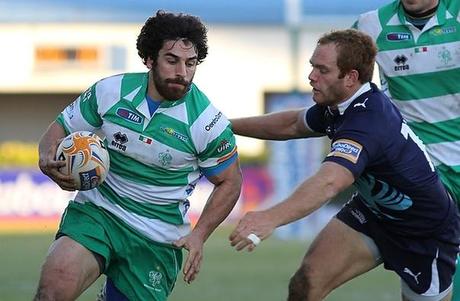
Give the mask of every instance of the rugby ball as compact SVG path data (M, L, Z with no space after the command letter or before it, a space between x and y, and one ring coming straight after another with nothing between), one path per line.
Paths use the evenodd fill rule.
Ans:
M66 161L66 165L60 169L62 172L73 177L77 186L77 190L89 190L94 188L101 184L105 179L109 169L110 163L109 154L103 140L94 133L87 131L77 131L69 135L62 140L57 149L56 156L56 160Z

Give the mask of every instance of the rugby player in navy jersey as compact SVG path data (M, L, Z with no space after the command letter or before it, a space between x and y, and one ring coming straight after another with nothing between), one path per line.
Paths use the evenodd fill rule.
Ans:
M383 263L385 268L396 272L401 279L402 300L450 300L455 263L460 241L460 218L456 206L440 181L422 143L409 128L396 108L382 92L371 82L376 52L375 44L369 36L351 29L329 33L320 38L310 61L312 68L309 78L316 104L308 109L284 111L265 115L232 120L234 133L245 136L271 140L281 140L328 135L331 140L330 150L317 173L302 183L290 196L269 209L246 213L230 236L231 245L238 250L246 249L252 251L259 242L267 238L275 228L305 217L352 184L358 190L351 199L320 233L310 247L299 268L290 280L288 301L322 300L335 288Z

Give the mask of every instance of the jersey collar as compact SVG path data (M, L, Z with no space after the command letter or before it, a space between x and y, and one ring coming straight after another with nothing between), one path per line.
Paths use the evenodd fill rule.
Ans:
M364 93L370 90L371 88L370 83L368 82L366 83L365 83L349 98L343 102L337 105L337 109L338 109L340 115L343 115L345 111L354 100ZM328 107L329 111L331 111L331 109L332 108Z
M445 4L443 0L439 0L438 8L435 15L429 20L425 26L423 31L427 30L437 25L443 25L447 19L453 18L453 16L447 9ZM402 4L400 0L397 12L389 21L386 25L413 25L408 21L406 19L404 9Z

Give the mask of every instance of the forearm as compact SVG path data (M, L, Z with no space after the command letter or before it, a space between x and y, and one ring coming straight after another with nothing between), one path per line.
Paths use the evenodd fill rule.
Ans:
M46 132L44 133L39 142L39 157L42 158L46 157L51 146L59 139L65 137L66 134L63 128L58 123L54 122L48 127L48 128Z
M206 241L207 239L216 228L230 213L234 207L240 195L241 183L241 177L230 182L226 181L219 185L216 185L206 204L200 217L193 231L202 237L203 241Z
M299 122L299 115L302 110L289 110L291 111L286 111L251 117L231 119L233 132L238 135L239 135L267 140L285 140L295 138L306 137L308 136L305 128Z
M324 163L319 172L304 182L284 201L266 210L266 212L275 223L277 227L284 225L302 218L309 215L352 184L354 180L352 174L344 168L338 169L334 167L330 170L330 163Z

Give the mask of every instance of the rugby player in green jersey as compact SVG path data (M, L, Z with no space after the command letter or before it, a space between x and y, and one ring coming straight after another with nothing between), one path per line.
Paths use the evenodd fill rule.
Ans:
M189 251L183 267L184 280L189 283L194 280L199 271L203 255L203 245L214 230L230 213L239 196L242 182L234 136L228 120L207 98L192 81L197 67L207 56L207 29L197 17L160 11L146 21L137 39L137 50L149 72L119 74L98 81L66 108L50 126L41 139L39 146L39 167L64 190L75 190L75 183L58 169L64 164L54 159L58 141L69 133L80 130L98 131L106 137L110 156L110 170L104 183L93 190L80 191L69 204L62 218L58 232L42 268L35 300L74 300L102 274L107 275L107 300L146 300L165 301L171 292L182 264L182 247ZM190 206L188 199L203 174L215 186L194 229L190 232L190 222L187 212Z
M361 15L353 26L372 36L379 49L376 60L379 66L382 88L399 109L411 128L422 140L437 169L442 181L458 204L460 197L460 87L458 83L460 79L460 0L399 0ZM460 273L457 272L454 281L454 295L453 300L460 301ZM456 268L460 270L460 262Z

